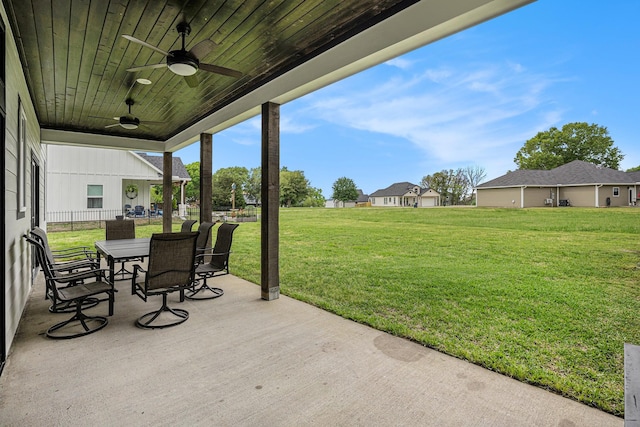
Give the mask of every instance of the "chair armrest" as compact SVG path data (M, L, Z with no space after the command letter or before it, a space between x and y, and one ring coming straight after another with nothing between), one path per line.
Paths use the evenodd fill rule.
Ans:
M59 250L52 250L51 252L55 258L61 258L59 259L68 258L72 258L77 257L81 255L88 259L93 259L97 258L97 253L89 249L88 247L83 246L79 247L70 248Z
M66 274L63 276L59 276L47 278L48 279L60 283L69 283L81 280L92 278L100 279L106 281L107 283L111 283L109 279L110 271L106 269L94 269L92 270L86 270L84 271Z
M140 271L140 273L145 273L146 275L146 271L141 265L137 264L133 264L133 269L131 281L131 294L136 296L137 280Z

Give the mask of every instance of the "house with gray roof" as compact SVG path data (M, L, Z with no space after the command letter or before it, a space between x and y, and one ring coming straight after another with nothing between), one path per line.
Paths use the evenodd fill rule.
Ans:
M429 188L422 188L418 185L407 182L395 183L384 189L380 189L369 195L369 199L372 207L432 207L440 205L440 194L434 190Z
M151 186L162 184L163 170L163 155L152 155L131 151L86 147L55 145L47 145L46 198L46 210L49 221L55 221L61 213L82 212L89 214L88 218L110 218L117 214L127 213L127 207L143 206L147 210L152 207ZM191 179L184 165L179 157L172 157L172 182L181 188L180 198L178 204L184 206L184 188Z
M640 172L625 172L595 165L584 161L576 160L551 170L516 170L477 186L477 206L492 207L547 207L570 206L593 207L622 206L635 206L640 186Z
M369 202L369 196L363 193L362 189L357 189L358 196L356 200L349 201L343 202L332 198L325 201L325 207L330 208L351 207L355 207L358 205L363 205Z

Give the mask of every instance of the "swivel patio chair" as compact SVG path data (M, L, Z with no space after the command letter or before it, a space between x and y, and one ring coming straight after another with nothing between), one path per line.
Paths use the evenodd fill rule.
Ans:
M229 274L228 260L231 252L232 236L238 224L223 223L218 228L215 245L212 251L206 250L197 256L197 260L210 260L207 262L198 263L195 272L197 279L193 287L185 292L185 298L193 300L200 300L217 298L223 295L224 291L220 288L208 286L207 281L209 278ZM202 280L202 284L198 283Z
M182 223L181 228L181 232L191 232L192 230L193 225L198 221L195 220L186 220Z
M109 304L109 316L113 316L115 288L108 278L108 271L97 269L80 272L70 273L63 276L51 270L45 259L45 251L43 246L34 239L24 236L36 249L38 258L44 274L47 287L53 294L53 299L74 308L75 313L70 319L56 324L47 329L46 336L55 339L70 339L90 334L104 328L108 323L108 318L101 316L88 316L82 311L88 307L85 302L89 300L97 300L96 296L106 293Z
M106 240L135 239L135 222L128 220L105 220ZM119 275L123 276L118 280L125 280L133 273L125 268L125 263L132 261L139 261L139 258L123 259L120 270L114 273L114 277Z
M30 235L42 244L45 251L45 260L49 263L49 267L53 270L60 271L73 271L98 268L99 267L96 253L85 246L69 248L62 250L52 250L48 242L47 232L37 226L30 230Z
M134 265L132 288L139 297L145 301L149 296L162 295L162 306L157 310L143 315L136 320L136 325L141 328L154 329L175 326L182 323L188 319L189 314L186 310L170 308L167 303L167 297L169 293L183 290L192 286L194 279L196 243L198 232L191 232L187 233L163 233L153 234L150 241L148 267L146 271L138 264Z

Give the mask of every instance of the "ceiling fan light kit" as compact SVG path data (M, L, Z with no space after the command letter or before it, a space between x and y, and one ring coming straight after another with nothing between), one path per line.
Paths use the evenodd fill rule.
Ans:
M188 55L183 52L179 51L172 51L170 56L167 57L167 64L169 69L174 73L181 76L189 76L194 75L197 71L199 67L199 62L197 59L189 57Z

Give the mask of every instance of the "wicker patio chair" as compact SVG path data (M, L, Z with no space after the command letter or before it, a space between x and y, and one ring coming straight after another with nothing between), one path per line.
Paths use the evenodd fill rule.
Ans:
M196 243L198 232L191 232L187 233L163 233L153 234L150 241L148 267L145 271L139 264L134 265L134 269L132 281L132 288L139 297L145 301L149 296L162 295L162 305L158 310L145 314L137 319L135 324L139 327L153 329L174 326L182 323L188 319L189 314L186 310L170 308L167 304L167 297L169 293L183 290L192 286L194 278Z
M233 233L239 224L222 223L218 228L215 245L211 251L206 250L197 256L196 262L208 259L208 262L204 262L198 263L195 273L198 280L191 289L185 291L185 298L193 300L200 300L217 298L223 295L224 291L220 288L208 286L207 281L209 278L229 274L229 268L228 263L231 250L232 239Z

